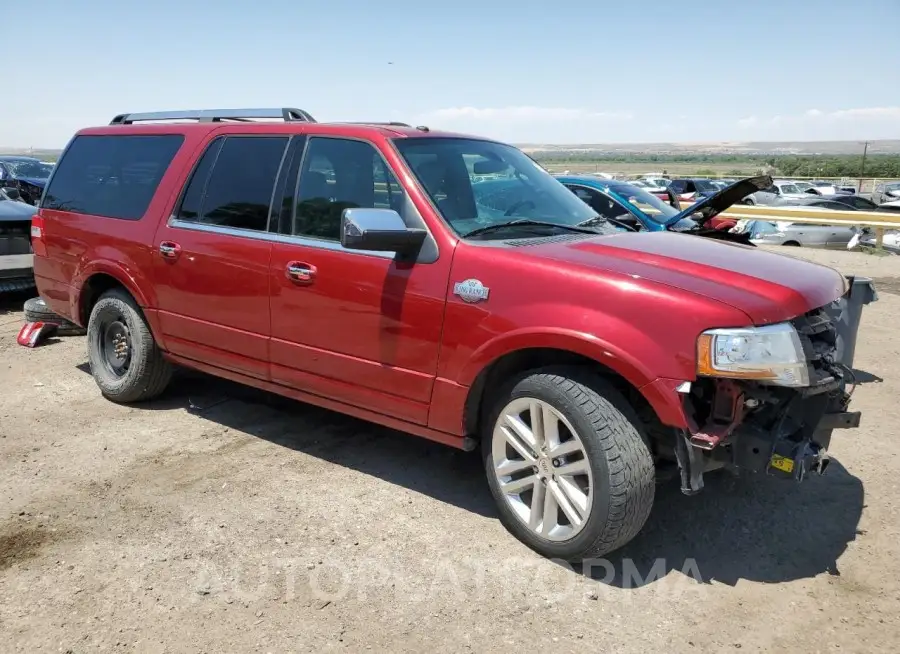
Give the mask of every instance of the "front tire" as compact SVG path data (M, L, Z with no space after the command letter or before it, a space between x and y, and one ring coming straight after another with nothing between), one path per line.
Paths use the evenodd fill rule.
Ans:
M624 397L605 380L573 366L533 371L507 387L497 399L485 425L482 447L490 489L498 506L501 522L516 538L543 556L571 561L604 555L625 545L639 533L651 511L655 489L654 464L639 419Z
M172 367L163 357L137 304L128 293L120 289L111 289L102 295L92 309L87 330L88 354L92 375L106 398L118 403L128 403L152 399L162 393L171 379Z

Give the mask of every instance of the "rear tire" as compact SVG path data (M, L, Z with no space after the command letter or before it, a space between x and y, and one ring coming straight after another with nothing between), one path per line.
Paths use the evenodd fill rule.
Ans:
M172 376L172 366L163 357L139 307L132 297L123 289L112 289L103 293L92 309L87 330L88 354L92 375L106 398L118 403L128 403L152 399L164 391Z
M46 304L42 298L36 297L26 301L23 308L26 322L34 322L55 323L59 325L56 334L61 335L82 335L86 333L86 330L82 328L52 311Z
M801 247L800 243L796 241L788 241L784 243L783 242L783 246L792 247Z
M576 367L551 367L530 372L500 391L483 427L482 450L490 488L498 507L501 523L520 541L543 556L571 561L604 555L625 545L639 533L651 511L655 490L654 463L639 418L621 394L607 380Z

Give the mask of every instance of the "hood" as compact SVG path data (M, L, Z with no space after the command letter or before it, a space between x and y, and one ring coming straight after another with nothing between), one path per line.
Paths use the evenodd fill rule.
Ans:
M540 244L528 248L530 256L541 256L584 269L615 273L676 288L726 304L745 313L756 326L788 320L838 299L847 289L846 279L834 269L790 256L741 245L669 232L622 233L598 238Z
M18 176L14 178L19 181L23 181L25 182L41 188L44 188L49 178L25 177L18 177Z
M0 221L15 221L30 220L38 210L38 208L23 202L11 200L6 200L0 199Z
M705 222L716 215L729 208L751 194L771 186L773 182L771 176L764 175L741 180L707 197L674 216L664 223L667 228L680 220L699 212L703 214L703 219L697 222Z

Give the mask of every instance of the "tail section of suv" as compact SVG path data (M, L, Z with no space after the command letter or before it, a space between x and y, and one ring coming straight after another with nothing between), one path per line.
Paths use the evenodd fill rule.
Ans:
M104 396L117 402L151 399L165 389L173 364L194 368L469 450L480 447L501 520L516 537L544 555L572 559L610 552L636 536L650 513L657 479L672 470L688 494L702 489L704 472L719 468L762 472L800 480L810 471L824 472L832 429L858 424L859 413L848 412L847 371L835 358L835 331L823 310L847 291L847 281L833 269L739 245L665 232L642 234L620 232L518 149L495 141L397 124L318 123L300 109L120 114L107 126L81 130L67 146L51 178L32 228L35 275L40 293L52 310L87 328L90 369Z

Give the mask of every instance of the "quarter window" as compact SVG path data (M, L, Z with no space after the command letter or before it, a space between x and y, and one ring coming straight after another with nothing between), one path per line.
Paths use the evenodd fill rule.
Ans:
M341 216L345 208L390 208L402 213L404 192L398 180L377 151L371 144L360 141L345 139L313 137L309 142L300 174L296 206L290 234L330 240L339 240Z
M75 138L62 156L42 203L42 208L129 220L139 220L147 210L163 176L184 140L183 135L80 135Z

